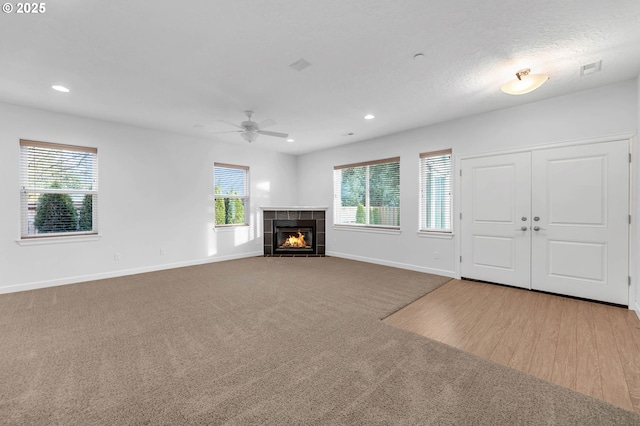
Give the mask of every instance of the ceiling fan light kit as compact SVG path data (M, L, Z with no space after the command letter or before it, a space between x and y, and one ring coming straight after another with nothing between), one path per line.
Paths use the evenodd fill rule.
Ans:
M535 74L530 73L530 68L520 69L516 74L516 79L510 81L502 86L501 90L505 93L513 95L519 95L528 93L538 88L548 80L548 75L543 73Z
M241 133L241 137L250 143L256 140L258 135L257 133L250 132L246 131L248 132L243 132Z

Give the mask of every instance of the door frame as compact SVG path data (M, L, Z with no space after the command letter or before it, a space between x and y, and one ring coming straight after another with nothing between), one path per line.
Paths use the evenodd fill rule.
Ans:
M456 278L461 279L461 267L460 260L462 252L462 244L461 207L462 203L461 166L463 160L469 159L524 152L529 152L541 150L625 140L628 144L630 156L629 169L629 214L631 218L629 229L628 252L628 275L630 279L628 290L629 309L634 310L640 319L640 297L636 300L638 275L640 275L640 264L636 267L633 261L640 253L636 253L635 247L640 243L636 230L636 217L640 212L634 210L635 200L633 193L636 188L640 191L640 185L634 185L634 160L640 161L640 154L634 151L636 133L624 133L592 138L524 146L510 149L487 151L459 156L455 156L455 163L453 189L454 191L453 214L455 261Z

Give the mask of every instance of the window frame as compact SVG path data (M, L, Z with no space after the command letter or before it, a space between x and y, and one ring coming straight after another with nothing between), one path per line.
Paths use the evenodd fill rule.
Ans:
M337 228L347 228L374 231L391 231L393 232L401 230L400 213L401 209L400 202L400 156L382 159L334 166L334 187L333 226ZM369 167L382 164L388 164L391 163L398 163L398 194L397 219L398 225L378 224L370 224L370 211L371 207L370 202L371 193L370 188L370 171ZM338 222L336 221L343 216L338 211L342 206L338 204L342 199L342 185L338 181L337 176L337 172L347 169L357 168L360 167L366 167L365 176L365 201L364 205L365 215L365 223L350 223Z
M99 238L98 217L98 177L99 173L98 160L98 149L93 147L20 139L19 144L20 159L19 168L20 203L20 237L18 242L22 244L38 244L50 242L65 242L90 240ZM35 148L91 154L91 189L48 188L36 185L30 185L29 178L29 162L35 158L28 152L28 148ZM38 233L33 223L34 231L30 233L31 215L34 221L37 208L37 201L29 201L29 194L41 194L91 195L91 229L70 231ZM30 214L30 205L35 203L34 213ZM79 214L81 210L77 208L75 213Z
M453 228L454 224L453 217L453 196L454 182L453 165L454 167L452 149L441 150L419 153L419 213L418 217L419 221L418 227L419 233L423 234L440 235L444 236L449 235L453 235ZM441 202L447 210L447 219L449 226L448 228L427 227L429 209L427 197L426 164L429 159L448 155L448 180L447 184L449 189L448 200Z
M250 176L249 174L250 168L247 166L225 163L214 162L213 188L214 190L214 228L250 227L249 219L250 203L250 186L249 182ZM215 177L216 173L215 168L223 168L240 170L244 170L244 189L245 195L221 194L216 194L216 181ZM232 223L218 224L215 216L216 214L215 208L216 199L230 200L235 199L239 199L243 200L244 212L244 223Z

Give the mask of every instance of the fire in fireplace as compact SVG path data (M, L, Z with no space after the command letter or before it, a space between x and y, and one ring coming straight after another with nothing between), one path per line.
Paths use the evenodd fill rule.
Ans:
M298 229L295 235L290 234L278 248L311 248L311 245L307 243L306 239L305 234L302 233L300 229Z
M315 230L315 221L297 220L276 220L274 223L274 253L315 253L315 248L314 234Z

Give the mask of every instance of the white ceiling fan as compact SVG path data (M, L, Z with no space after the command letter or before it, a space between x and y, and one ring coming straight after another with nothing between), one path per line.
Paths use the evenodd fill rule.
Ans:
M225 132L213 132L216 133L228 133L235 132L240 133L243 139L249 142L255 141L259 135L264 135L283 138L287 138L289 134L280 132L266 131L261 129L276 124L274 120L270 119L265 120L259 123L252 121L253 111L245 111L248 120L242 122L238 125L224 120L219 119L218 121L223 122L232 126L239 128L240 130L229 131Z

